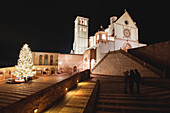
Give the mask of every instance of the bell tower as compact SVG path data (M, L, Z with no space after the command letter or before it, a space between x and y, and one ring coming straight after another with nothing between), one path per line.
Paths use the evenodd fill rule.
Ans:
M74 40L73 47L74 54L83 54L84 50L88 48L88 20L90 19L78 16L77 17L75 20L74 36Z

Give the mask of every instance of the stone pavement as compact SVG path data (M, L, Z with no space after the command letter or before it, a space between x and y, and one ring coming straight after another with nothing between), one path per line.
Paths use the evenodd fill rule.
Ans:
M67 93L62 100L57 100L56 103L52 104L54 105L52 106L47 110L43 113L83 113L84 110L87 104L87 103L89 100L93 90L96 84L96 82L88 81L84 81L86 82L82 82L78 83L77 87L72 90L68 91Z
M169 113L170 111L170 87L162 87L155 85L141 85L141 93L139 94L135 94L137 93L132 94L128 93L129 94L124 94L124 88L123 77L102 76L100 76L102 75L90 75L93 77L100 80L100 86L96 103L96 109L95 107L96 113ZM133 91L136 91L136 87L135 90Z
M19 100L35 93L56 83L61 81L71 76L71 75L53 75L49 76L43 76L41 77L40 75L39 79L33 80L32 81L28 83L14 84L6 84L4 81L0 82L0 108L7 106L10 104L15 102Z

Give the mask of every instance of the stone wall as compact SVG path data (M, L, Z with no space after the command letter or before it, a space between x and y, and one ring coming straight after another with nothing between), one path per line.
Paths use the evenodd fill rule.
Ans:
M82 63L83 59L83 55L71 54L59 54L58 59L58 71L61 72L68 72L66 73L71 72L73 72L74 71L74 67L78 68L77 69L77 71L82 71L83 69L82 65L83 61Z
M1 113L34 113L32 112L36 109L38 109L38 111L37 113L41 112L47 107L52 104L52 102L56 101L56 99L58 99L62 96L67 92L66 87L68 90L77 85L77 80L80 81L85 80L90 78L90 70L86 70L86 71L81 72L74 75L60 82L53 85L34 94L20 100L15 103L12 104L1 109L0 110Z
M124 73L126 71L130 71L132 69L138 69L141 74L142 77L159 77L159 76L142 65L134 60L125 55L120 51L114 51L116 52L111 52L107 54L106 55L96 66L92 71L93 74L100 74L107 75L120 76L124 76L123 72Z
M165 41L167 42L163 42L150 45L145 47L139 48L128 50L129 53L135 56L149 64L159 69L163 72L162 74L164 77L164 75L168 76L169 75L170 77L170 69L169 71L170 65L170 51L169 53L170 45L170 41Z

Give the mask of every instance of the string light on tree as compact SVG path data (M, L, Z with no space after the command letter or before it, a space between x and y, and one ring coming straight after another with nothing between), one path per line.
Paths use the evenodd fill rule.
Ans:
M35 68L33 64L33 62L31 50L28 46L28 44L24 44L20 51L18 62L19 63L15 66L16 68L14 75L17 77L21 78L20 79L24 77L25 77L27 81L27 78L28 76L31 77L35 74L34 73L33 71Z

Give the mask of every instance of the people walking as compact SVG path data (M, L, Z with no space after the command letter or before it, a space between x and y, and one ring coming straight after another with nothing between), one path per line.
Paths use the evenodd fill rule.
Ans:
M124 93L128 93L127 89L128 83L128 81L129 71L125 71L127 72L124 72Z
M132 70L130 70L129 77L129 85L130 93L133 93L134 83L134 71Z
M137 89L137 93L140 93L140 82L141 78L140 74L137 69L133 70L135 71L134 77L135 75L134 79L135 78L136 87Z

